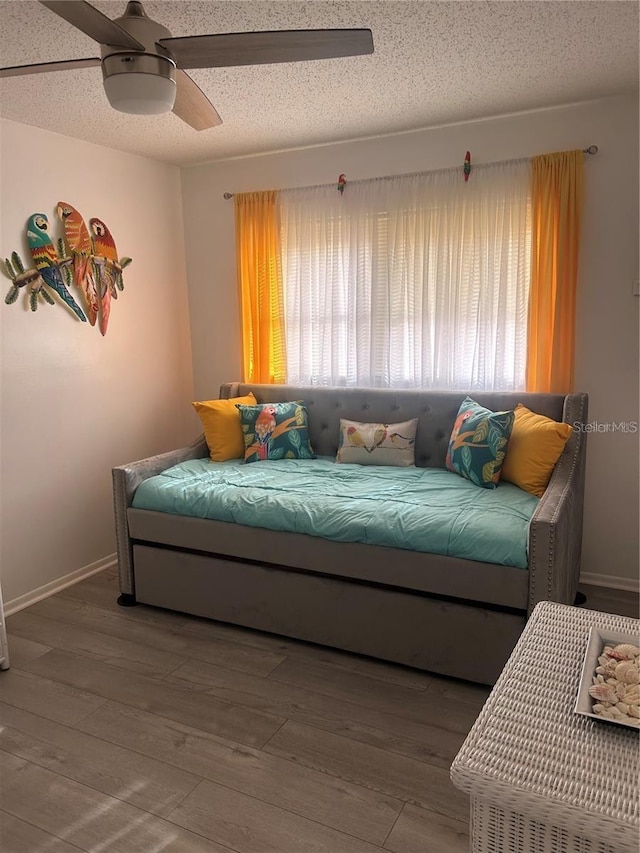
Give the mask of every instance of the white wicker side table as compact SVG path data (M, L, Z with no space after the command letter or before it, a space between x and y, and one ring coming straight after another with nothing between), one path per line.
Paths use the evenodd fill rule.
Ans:
M451 767L452 783L471 795L470 849L475 853L638 853L640 840L640 752L638 731L576 714L574 710L590 626L637 635L640 631L638 620L546 602L537 605L499 679Z

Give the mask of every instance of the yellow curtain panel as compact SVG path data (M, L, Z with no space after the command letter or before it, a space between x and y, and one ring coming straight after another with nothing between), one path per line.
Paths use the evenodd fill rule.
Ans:
M583 151L577 150L539 156L532 159L532 253L527 362L527 391L565 393L571 391L573 384L576 292L580 229L583 201Z
M286 371L283 293L279 238L279 221L277 205L277 191L238 194L234 195L237 257L237 273L241 307L243 363L244 381L254 383L281 383L286 381Z

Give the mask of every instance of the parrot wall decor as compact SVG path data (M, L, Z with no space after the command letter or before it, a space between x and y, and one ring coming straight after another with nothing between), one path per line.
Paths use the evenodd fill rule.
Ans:
M64 238L58 239L56 248L51 237L49 218L43 213L32 214L27 223L26 237L33 264L28 269L16 251L4 263L5 270L12 283L5 299L5 304L15 304L23 287L27 295L27 301L32 311L36 311L41 301L54 305L60 300L82 323L89 319L90 326L98 323L102 335L106 333L110 312L112 296L117 298L118 292L124 289L122 271L132 260L127 257L118 259L115 243L110 231L100 219L92 218L88 228L79 212L67 202L58 202L56 211L64 229ZM74 285L81 292L86 313L80 306L72 294Z
M467 151L465 157L463 166L464 180L466 182L468 182L469 177L471 173L472 166L471 165L471 155L469 151Z
M86 316L67 288L62 272L63 262L52 242L49 230L49 222L47 216L43 214L34 214L28 219L27 230L27 239L30 251L36 267L45 283L50 289L54 291L82 322L86 322ZM37 299L31 303L32 311L37 308Z
M105 336L111 309L111 298L118 299L118 291L124 290L124 286L122 274L123 269L132 261L128 257L119 261L115 242L107 226L99 218L91 218L89 222L94 245L93 264L96 272L101 309L100 316L100 331Z
M93 248L89 231L80 213L70 204L58 201L57 214L64 227L64 239L73 264L73 276L77 285L83 293L86 311L90 325L94 326L98 317L99 305L92 262Z
M337 188L341 195L343 194L346 183L346 178L345 174L340 174L338 180Z

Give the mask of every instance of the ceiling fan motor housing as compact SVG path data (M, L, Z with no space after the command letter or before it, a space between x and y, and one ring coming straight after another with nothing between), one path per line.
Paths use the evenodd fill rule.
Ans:
M133 1L128 3L124 16L113 21L144 46L145 51L137 51L110 45L101 46L103 82L106 94L111 106L122 112L139 115L165 113L173 108L176 95L176 64L165 49L156 42L160 39L172 37L167 28L148 18L140 2Z

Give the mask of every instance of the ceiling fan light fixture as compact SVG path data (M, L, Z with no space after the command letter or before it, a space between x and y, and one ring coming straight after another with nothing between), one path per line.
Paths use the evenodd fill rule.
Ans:
M123 15L112 20L86 0L40 0L40 4L100 45L101 58L73 59L0 68L0 78L89 67L101 62L105 92L111 106L121 112L141 115L162 114L172 111L178 118L197 131L206 130L220 125L222 120L211 102L185 70L297 62L371 54L374 50L371 30L364 28L282 30L190 35L174 38L168 28L148 17L140 0L129 0Z
M166 113L172 110L176 96L175 65L170 59L149 54L116 53L104 58L102 64L105 92L112 108L129 114L148 115Z

